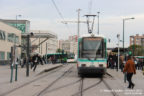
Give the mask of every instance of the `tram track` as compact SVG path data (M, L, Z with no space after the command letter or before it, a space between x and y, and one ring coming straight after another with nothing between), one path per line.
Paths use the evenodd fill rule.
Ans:
M35 96L44 96L47 92L47 90L51 87L63 77L72 72L70 71L75 67L73 66L71 67L60 76L51 83L41 91L38 93L36 94L38 95L32 95Z
M120 96L114 91L113 90L109 84L103 79L102 81L107 88L113 96Z
M55 86L57 82L61 80L61 79L66 77L74 71L71 70L75 67L73 66L69 66L71 67L66 67L68 68L64 69L65 71L62 72L62 75L61 75L54 80L39 92L38 92L33 95L30 96L49 96L46 94L49 94L49 92L52 92L63 88L66 87L73 85L77 83L80 85L78 85L79 87L78 92L75 93L70 96L81 96L85 95L84 92L86 92L91 89L102 83L103 83L105 87L109 90L110 90L110 94L113 96L119 96L112 88L109 84L104 78L114 78L111 74L107 73L106 73L104 77L99 78L99 81L98 81L94 83L92 84L94 85L90 85L85 88L84 85L84 81L88 79L84 77L79 78L79 79L68 84L63 85L59 87L49 90L54 84ZM45 76L47 76L51 74L56 72L61 69L65 67L60 68L62 67L59 68L54 70L53 70L48 73L33 80L24 84L23 85L16 88L4 94L1 94L0 96L4 96L8 95L13 92L17 91L17 89L23 88L23 87L32 83L43 78L45 78Z
M110 89L111 94L114 96L120 96L114 91L113 90L109 84L103 79L102 81L107 88L109 91ZM107 73L106 74L106 75L113 79L115 78L111 75L112 74Z
M86 88L83 88L84 84L83 81L84 77L81 81L80 84L80 91L72 95L73 96L83 96L83 93L92 88L97 86L98 85L103 82L103 83L106 87L109 91L110 89L110 94L111 92L112 96L119 96L116 92L112 90L111 86L104 80L104 77L99 78L100 80L96 83ZM106 75L113 79L115 78L111 75L112 74L107 73L106 74Z
M17 91L17 90L26 86L34 82L46 77L47 76L52 74L65 67L66 66L62 67L59 68L55 69L54 69L48 73L39 77L32 80L21 85L13 89L2 94L0 94L0 96L5 96L13 92Z
M83 82L84 78L83 78L80 83L80 91L72 95L73 96L83 96L83 93L88 90L98 85L102 82L102 78L100 78L100 80L96 83L86 88L83 88L84 84Z
M66 84L62 86L52 89L47 91L46 93L48 93L61 89L75 84L81 81L81 79L78 80L73 82L72 82L68 84Z
M102 80L102 81L106 87L110 92L113 96L120 96L114 91L113 90L110 85L106 82L106 79L105 81L103 77ZM113 79L115 78L110 74L108 73L104 74L108 76Z

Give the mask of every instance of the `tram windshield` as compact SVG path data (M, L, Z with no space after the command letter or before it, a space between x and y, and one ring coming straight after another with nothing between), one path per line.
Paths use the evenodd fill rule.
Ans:
M81 58L93 59L91 58L95 59L100 58L104 58L105 54L105 47L104 40L102 38L94 37L85 37L84 39L83 37L82 44L80 44L81 48L80 57Z

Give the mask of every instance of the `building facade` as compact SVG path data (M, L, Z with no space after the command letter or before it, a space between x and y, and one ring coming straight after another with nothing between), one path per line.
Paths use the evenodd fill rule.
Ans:
M77 54L78 42L78 40L77 35L73 35L75 36L69 36L69 39L67 40L59 40L59 48L63 50L68 53L72 53Z
M18 29L21 30L22 35L24 33L29 33L30 31L30 21L26 20L13 20L1 19L1 21L5 23Z
M0 22L0 58L1 62L3 60L10 60L11 47L15 45L21 45L21 31L11 26L10 26L7 24L1 21ZM16 55L20 56L21 54L21 49L17 47L16 50L17 48L16 53Z
M31 32L35 33L33 34L37 33L44 34L45 32L46 35L50 35L51 34L55 35L55 38L44 38L40 36L39 38L31 38L31 45L36 47L31 51L38 53L42 55L56 53L56 52L58 48L58 42L57 35L54 33L50 31L36 30L31 30Z
M20 20L16 18L15 20L13 19L0 19L1 21L19 30L20 30L21 35L30 33L30 21L28 20ZM23 38L23 35L21 38L21 45L23 46L27 45L27 38ZM22 58L25 57L26 53L26 48L22 47L21 48L21 54Z
M144 34L140 36L139 34L136 34L136 36L130 36L130 45L139 45L144 47Z

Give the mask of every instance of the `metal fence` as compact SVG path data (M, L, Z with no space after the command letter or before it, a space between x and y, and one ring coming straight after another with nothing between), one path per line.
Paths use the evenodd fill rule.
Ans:
M10 60L0 60L0 65L10 65Z

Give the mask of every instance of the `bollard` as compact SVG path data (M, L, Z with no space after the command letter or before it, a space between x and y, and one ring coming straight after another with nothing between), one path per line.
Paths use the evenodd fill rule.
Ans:
M143 67L143 70L142 71L144 76L144 65Z
M13 63L11 66L11 72L10 83L12 83L13 79Z
M16 69L15 72L15 81L17 81L17 76L18 64L15 64Z
M127 80L126 75L128 74L124 73L124 83L126 83L126 78Z

